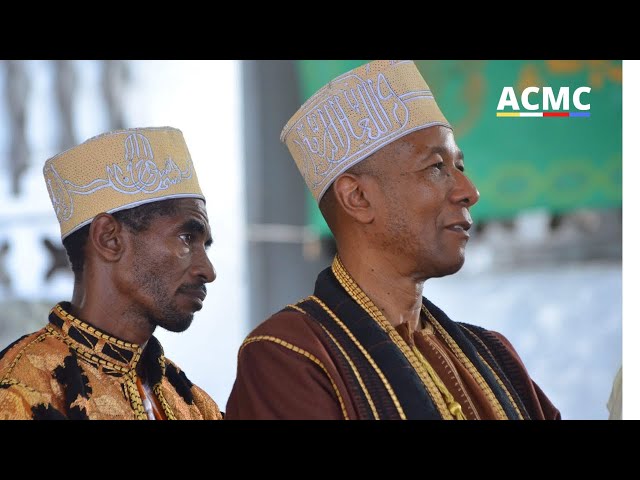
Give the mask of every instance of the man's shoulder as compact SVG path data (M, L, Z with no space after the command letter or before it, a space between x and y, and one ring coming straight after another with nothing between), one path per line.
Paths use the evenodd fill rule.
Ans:
M303 332L308 331L316 323L312 317L307 313L288 306L287 306L272 315L260 323L248 336L267 335L277 335L293 331L298 332Z
M497 331L484 328L480 326L463 322L455 322L464 332L468 338L470 336L482 341L486 344L500 345L509 349L515 351L514 347L504 335Z
M259 345L278 345L290 349L294 347L303 350L311 350L316 351L320 349L324 350L322 327L307 313L288 306L275 313L261 323L250 332L245 339L241 348L252 344Z
M423 296L423 304L432 315L446 328L452 328L460 330L464 336L472 340L478 340L494 342L505 344L512 349L513 348L505 336L498 332L474 324L453 320L441 309L427 298Z
M166 386L170 385L180 397L187 401L188 404L195 406L199 413L191 417L184 417L187 418L201 418L207 420L218 420L223 418L218 405L206 391L194 383L188 378L186 373L174 362L168 358L164 356L165 370L165 375L162 381L167 383L163 384Z
M49 355L68 350L64 343L53 337L45 327L37 331L27 334L17 339L4 348L0 353L0 379L3 375L3 371L7 368L13 368L22 363L27 362L35 357L42 355Z
M40 330L24 336L11 343L0 354L0 389L3 395L3 410L9 404L26 406L44 402L42 395L50 400L52 372L62 364L69 348L44 328ZM6 418L23 418L17 414Z

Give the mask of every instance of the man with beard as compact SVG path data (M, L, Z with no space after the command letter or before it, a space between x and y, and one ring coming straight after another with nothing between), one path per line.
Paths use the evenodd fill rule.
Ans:
M158 326L174 332L184 331L190 326L195 312L201 309L206 295L205 284L213 281L216 275L205 249L213 243L204 200L183 134L172 127L122 130L99 135L46 161L43 171L48 191L60 224L62 240L74 273L74 290L71 302L60 302L52 308L47 326L19 339L0 353L0 419L221 419L221 414L215 402L200 388L192 384L178 366L165 357L161 345L152 333Z
M455 322L422 295L425 280L455 273L462 267L471 223L470 208L479 200L479 193L464 172L463 156L450 126L435 102L431 91L412 61L375 61L339 76L314 94L287 123L281 134L336 239L337 253L332 265L317 276L314 294L274 314L251 332L240 347L236 379L226 407L226 419L559 419L559 412L530 378L516 351L502 335L476 326Z

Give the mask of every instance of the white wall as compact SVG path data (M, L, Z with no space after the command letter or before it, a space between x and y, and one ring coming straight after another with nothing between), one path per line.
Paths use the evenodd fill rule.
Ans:
M202 310L196 314L193 324L186 332L179 334L157 329L156 335L164 346L166 356L177 363L192 381L210 394L223 411L235 377L237 351L248 329L247 306L249 299L246 283L246 235L243 193L241 105L240 62L206 60L196 61L174 60L135 62L133 80L135 87L130 90L128 116L131 126L171 126L181 129L189 148L206 201L214 242L208 253L217 273L217 280L208 286L208 295Z

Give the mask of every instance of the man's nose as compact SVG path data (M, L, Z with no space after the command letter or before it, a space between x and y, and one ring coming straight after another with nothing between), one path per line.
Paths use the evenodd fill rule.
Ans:
M462 202L467 204L468 208L474 205L479 201L480 193L468 176L456 169L455 178L455 186L452 192L452 200L456 203Z
M206 252L207 251L202 250L200 254L194 263L193 270L194 268L194 274L199 277L202 278L205 283L211 283L216 279L217 275L215 269L212 264Z

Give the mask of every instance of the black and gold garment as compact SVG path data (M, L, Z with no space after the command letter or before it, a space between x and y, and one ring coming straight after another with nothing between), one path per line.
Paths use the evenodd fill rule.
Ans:
M225 419L560 419L559 412L530 377L515 350L503 335L479 327L450 320L445 313L423 297L422 328L410 332L407 325L392 326L376 306L359 287L336 256L331 268L324 270L318 277L313 295L276 313L250 333L240 348L236 380L225 409Z
M105 334L67 313L69 306L65 301L52 308L47 326L36 332L22 337L0 353L0 419L149 419L149 403L143 404L143 397L152 398L154 417L164 419L221 419L221 414L215 402L201 389L191 383L184 373L173 363L164 357L162 347L153 335L144 348ZM149 395L145 394L135 368L141 366L145 368Z

